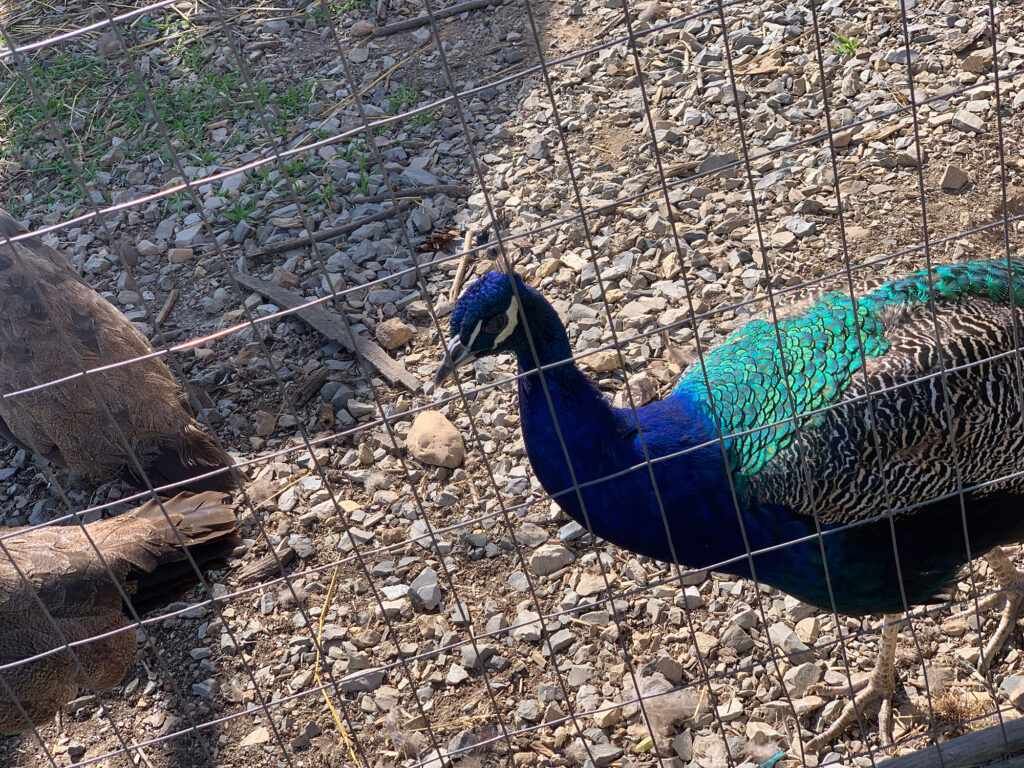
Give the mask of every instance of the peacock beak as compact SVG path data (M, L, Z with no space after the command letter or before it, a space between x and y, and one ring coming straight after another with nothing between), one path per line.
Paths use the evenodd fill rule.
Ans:
M455 336L448 344L446 349L445 356L437 370L434 380L435 386L439 386L451 375L458 366L467 361L472 360L475 356L472 352L465 347L459 337Z

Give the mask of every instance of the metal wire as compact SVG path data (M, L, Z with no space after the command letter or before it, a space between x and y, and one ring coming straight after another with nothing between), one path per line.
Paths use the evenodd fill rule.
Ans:
M5 400L81 378L89 384L93 375L151 358L166 358L181 379L180 366L174 365L175 354L211 342L230 337L243 329L252 330L267 361L273 359L269 346L259 328L267 323L286 319L306 308L331 303L344 321L346 332L352 341L355 335L342 302L376 286L413 275L426 302L431 321L441 339L446 334L430 291L429 272L447 264L459 255L442 255L421 261L415 249L407 214L398 208L399 197L377 142L376 130L397 124L415 114L422 114L431 109L454 107L491 220L499 221L495 204L491 201L490 182L462 107L471 97L496 86L539 76L550 104L574 197L573 213L523 231L505 231L503 227L495 227L495 240L472 249L479 255L495 245L506 264L510 263L508 246L573 223L579 223L594 260L595 274L602 298L606 287L598 263L599 248L595 247L590 221L628 202L637 202L657 194L666 204L676 252L682 258L685 254L669 194L671 190L732 168L744 169L759 247L764 259L766 295L727 304L704 312L696 312L686 273L680 278L686 287L689 314L686 320L663 326L655 321L652 330L639 330L627 335L616 330L611 309L605 300L603 307L612 343L573 354L568 360L574 362L605 349L619 353L620 368L627 371L625 348L661 332L692 326L699 364L704 365L704 341L698 331L702 320L709 320L724 312L767 302L772 321L778 319L778 299L844 277L851 301L857 301L853 283L854 271L870 269L900 256L912 255L923 251L928 267L932 262L932 251L936 246L991 229L1001 227L1009 271L1010 255L1009 225L1024 218L1008 214L1002 116L999 114L1000 83L1024 73L1024 70L1001 73L998 65L994 0L989 0L988 13L992 27L993 76L933 98L918 101L914 92L906 8L902 6L903 41L907 56L910 97L907 105L880 115L871 115L844 127L848 129L871 124L909 112L911 128L915 131L915 147L920 157L923 145L918 134L920 106L994 83L997 103L997 126L999 135L1002 219L940 239L930 239L922 162L917 165L923 236L922 242L886 255L852 264L846 237L839 170L816 7L810 8L817 45L814 47L823 90L825 131L756 153L749 147L743 125L743 109L739 97L738 78L728 36L728 18L725 13L742 1L720 2L645 30L635 30L629 5L623 7L622 22L626 34L560 57L546 59L531 0L522 0L539 63L484 84L458 90L431 2L425 4L433 47L445 72L449 95L392 116L373 118L366 113L341 35L334 22L329 6L321 0L332 40L341 59L341 67L361 123L356 127L301 146L285 147L275 138L265 115L261 110L257 117L267 135L271 150L265 156L182 184L169 186L145 196L105 206L93 205L91 211L6 239L0 245L60 231L96 219L106 227L106 218L118 212L167 198L184 191L199 213L205 230L211 236L214 257L225 263L237 249L223 246L216 236L217 229L207 216L196 191L202 186L264 166L276 167L285 179L289 200L295 205L310 243L311 257L318 274L331 288L326 295L306 301L302 306L256 317L245 303L246 291L241 289L230 270L225 272L244 314L246 322L167 346L135 359L91 369L83 365L80 373L11 393L0 393ZM534 621L541 629L554 673L569 711L563 719L517 728L505 722L497 691L494 689L486 666L480 673L492 710L489 714L500 726L500 734L480 741L477 746L503 743L506 746L506 758L510 765L515 750L514 739L561 724L571 724L589 754L589 742L581 719L608 710L610 706L578 712L554 651L547 622L607 604L615 624L621 629L628 627L628 618L622 615L614 600L640 594L660 586L679 582L693 572L684 569L683 564L672 563L672 576L633 590L615 591L604 559L599 556L596 561L605 587L600 598L557 611L543 611L543 602L526 563L528 562L521 543L516 539L514 521L520 512L546 502L557 501L562 494L534 493L527 501L519 504L507 504L474 417L470 418L470 430L481 458L492 497L497 502L497 510L483 513L444 527L431 522L428 507L412 478L412 470L401 455L401 444L394 425L397 418L405 419L426 409L460 402L468 414L473 397L507 385L528 374L500 377L498 381L470 387L457 381L455 393L395 414L385 403L387 394L374 384L372 369L358 353L353 354L360 375L368 384L366 390L370 393L380 416L325 435L309 435L296 405L291 401L284 381L272 364L271 370L276 388L281 392L285 411L294 418L301 445L273 450L237 462L235 471L242 472L261 463L294 455L297 450L309 455L312 466L326 491L354 554L302 570L288 570L279 560L277 564L280 575L259 584L214 597L196 564L188 557L208 596L183 608L144 618L134 613L129 595L122 595L129 610L133 613L130 625L142 629L152 627L199 607L211 606L223 618L222 607L231 600L236 600L274 585L285 585L295 597L295 580L345 565L352 565L364 576L387 631L396 638L402 636L401 630L390 618L368 564L368 559L399 549L410 542L374 547L361 544L352 535L338 497L314 449L384 428L393 451L399 456L399 466L411 487L411 496L419 519L424 523L426 533L412 540L435 552L448 595L457 607L469 604L458 593L456 573L441 552L439 535L471 527L484 521L501 519L507 528L520 569L526 574L530 597L539 618ZM654 33L706 16L719 20L725 49L725 63L721 70L727 73L733 94L742 156L724 167L669 180L656 141L644 74L641 70L640 43ZM552 85L552 69L620 45L626 45L640 84L646 123L658 172L649 187L645 182L643 191L617 198L606 205L586 206L577 179L572 153L560 116L563 108ZM394 215L400 225L397 232L412 259L412 266L358 285L331 286L333 278L326 266L307 207L298 193L284 160L364 134L382 174ZM838 204L838 222L844 268L803 281L799 285L779 288L772 286L771 262L763 234L763 222L754 188L754 162L821 141L828 148ZM32 79L22 66L24 54L60 44L109 26L116 33L120 48L135 76L136 89L144 97L172 162L182 178L187 178L180 158L141 75L133 51L120 26L138 16L172 5L169 1L158 2L114 16L111 8L102 2L105 19L58 35L16 46L2 26L0 31L10 51L0 52L0 63L14 61L30 84ZM799 412L793 392L787 391L791 414L774 423L729 435L728 430L718 429L718 437L699 446L691 446L671 454L652 458L641 434L644 459L640 464L590 482L573 482L572 487L563 493L574 493L584 508L582 490L597 483L640 469L648 469L667 537L671 543L670 510L665 510L653 472L657 464L717 444L726 456L726 440L784 424L793 425L800 447L800 418L826 412L837 406ZM745 559L754 574L755 594L762 623L768 625L768 616L757 588L754 556L817 538L824 558L824 538L886 517L889 520L897 565L895 529L891 527L894 516L942 499L927 499L897 508L894 504L878 518L850 522L824 532L819 527L816 535L757 550L751 548L744 532L745 556L721 563L722 566ZM118 754L141 751L143 748L189 734L197 736L201 747L212 762L212 754L201 736L211 727L251 714L242 710L196 723L192 718L188 728L149 740L134 740L128 733L123 736L105 708L102 710L120 740L120 750L87 759L82 764L94 763ZM339 701L346 701L346 696L328 669L329 682L321 686L311 686L286 697L266 701L247 663L246 670L260 699L260 708L272 730L280 758L291 765L290 751L270 711L286 703L329 691ZM428 652L407 654L399 650L398 660L374 669L400 672L415 691L416 677L410 665L467 645L478 650L480 640L497 637L517 627L509 627L495 632L478 632L470 626L467 637ZM697 652L696 656L701 676L676 689L703 686L711 694L712 707L715 695L712 682L727 680L740 669L766 668L770 662L781 680L781 670L777 665L786 655L780 654L767 636L768 656L723 673L712 672L707 661ZM868 409L872 408L872 399L900 387L912 386L935 378L945 384L946 376L970 367L1011 357L1018 366L1017 395L1024 399L1020 380L1019 340L1017 326L1013 328L1015 350L961 366L945 366L940 359L939 371L892 388L873 389L862 396ZM117 503L145 498L156 491L164 491L174 486L154 488L146 477L147 492L78 510L48 469L47 473L69 511L66 515L22 530L30 531L57 523L76 522L84 527L85 516L102 511ZM256 85L235 33L227 27L226 9L218 3L212 3L221 23L214 31L225 37L237 70L241 73L247 91L257 105ZM637 698L611 705L619 708L636 702L652 738L655 735L644 703L652 698L641 694L640 682L630 650L619 632L622 655ZM57 653L67 652L78 663L73 649L115 634L114 631L80 641L66 643L62 647L0 666L0 673ZM963 516L965 543L968 545L964 494L1023 475L1016 472L965 487L962 478L957 473L957 490L950 497L959 497ZM414 698L431 743L438 755L442 750L442 739L435 731L437 724L417 696ZM243 499L251 518L269 543L270 539L260 507L243 491ZM835 646L842 654L848 668L840 619L832 597L832 616L837 629L836 640L816 646L816 651ZM311 617L301 600L295 600L313 644L318 645ZM571 472L570 453L560 430L556 413L548 392L548 406L552 409L557 435ZM904 605L907 619L932 615L937 610ZM929 728L936 735L942 730L935 723L927 680L925 681L925 696L929 703ZM636 403L627 387L625 393L633 417L638 420ZM362 760L368 764L366 748L356 733L355 741ZM719 733L725 738L727 732L715 706L713 711ZM49 761L56 765L36 727L35 734ZM687 626L692 631L696 627L688 607L683 607ZM654 753L660 764L666 758L654 737ZM44 111L46 101L33 85L33 96ZM17 534L0 531L0 548L5 548L4 541ZM566 364L567 360L540 367L542 371ZM60 127L48 113L47 121L61 135ZM956 465L956 447L950 425L950 441ZM182 703L187 699L179 686L174 693ZM87 187L79 172L78 175L84 196L87 196ZM880 443L873 420L872 433L877 447ZM790 705L798 729L802 727L794 707ZM143 304L151 319L154 316L149 301ZM805 476L810 472L805 457L801 459ZM874 763L875 753L869 746L866 755ZM346 720L352 730L356 730L346 708ZM472 748L464 747L451 753L454 757ZM62 139L57 140L66 154L69 152ZM45 612L45 606L37 595L34 598ZM736 510L743 530L738 499ZM546 392L545 376L538 377ZM133 463L141 470L137 457L132 456ZM94 685L91 690L104 705ZM864 359L863 343L859 340L861 357ZM222 622L230 633L230 621ZM118 582L106 568L115 586ZM809 489L814 489L808 478L805 478ZM131 453L123 434L119 435ZM730 766L734 759L726 753ZM885 481L880 463L877 468ZM429 759L416 765L428 765ZM934 320L934 303L930 302ZM974 573L971 571L971 582L974 584ZM176 679L166 670L169 679Z

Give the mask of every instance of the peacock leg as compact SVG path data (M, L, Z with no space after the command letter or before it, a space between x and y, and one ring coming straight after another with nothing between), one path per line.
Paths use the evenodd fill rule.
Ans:
M956 619L992 607L1001 603L1003 607L999 623L996 630L984 646L979 664L980 669L984 672L1012 634L1024 599L1024 574L1017 569L1001 547L995 547L984 555L999 585L999 591L980 600L977 609L972 607L953 615Z
M885 614L883 621L876 664L866 684L846 706L837 718L825 731L812 739L807 745L807 750L816 752L839 737L852 723L858 720L868 704L881 697L882 703L879 713L879 727L882 746L888 746L891 742L891 698L895 691L895 652L902 616L898 614ZM830 688L816 688L819 693L850 694L849 686L835 686Z

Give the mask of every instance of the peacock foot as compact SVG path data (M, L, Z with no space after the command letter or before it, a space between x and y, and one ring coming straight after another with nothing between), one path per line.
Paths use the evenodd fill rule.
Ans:
M897 614L886 614L883 619L884 625L881 632L878 656L875 667L866 681L854 686L854 691L848 686L819 686L814 689L816 693L847 695L861 688L825 731L811 739L807 745L808 751L817 752L840 736L853 723L859 721L861 715L869 704L880 698L879 721L880 740L883 747L891 745L892 739L892 697L895 691L895 654L901 616Z
M1024 602L1024 573L1018 570L1001 547L996 547L984 555L999 585L999 591L980 599L976 605L954 614L950 619L959 619L986 611L1001 604L1002 610L997 628L984 645L979 662L979 670L984 673L1009 639L1017 624L1017 620Z

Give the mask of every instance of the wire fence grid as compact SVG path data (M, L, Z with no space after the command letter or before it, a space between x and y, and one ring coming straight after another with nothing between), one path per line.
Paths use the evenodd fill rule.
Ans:
M72 375L1 395L7 400L154 357L165 361L180 381L224 393L199 413L220 446L233 454L242 542L233 565L208 579L188 556L201 590L150 615L140 614L122 589L128 623L144 642L123 684L107 694L90 677L80 655L120 629L70 638L33 588L31 597L63 639L61 646L0 665L0 675L62 653L73 658L85 690L57 726L34 722L24 707L25 733L1 746L9 765L348 765L708 765L749 766L880 765L897 753L892 765L975 765L1021 752L1016 710L993 672L980 674L970 653L958 656L968 684L953 708L924 664L919 710L885 750L868 731L847 735L820 757L803 746L837 711L785 682L808 650L789 650L767 631L789 603L769 588L637 558L564 528L590 578L586 590L569 564L539 576L532 562L535 530L567 523L512 445L518 420L507 411L517 381L506 361L437 389L426 372L441 361L456 276L488 264L520 268L533 283L595 306L585 323L608 333L574 345L574 361L612 373L601 381L633 411L644 403L623 374L660 359L664 385L690 360L672 361L677 346L699 367L715 338L759 314L776 323L791 301L832 288L856 297L863 281L974 254L1010 259L1018 243L1018 87L1024 55L1014 38L1019 9L990 0L966 13L947 3L902 3L860 34L899 40L885 57L859 55L840 3L773 5L737 0L708 5L554 4L527 0L459 5L337 2L277 6L165 1L0 7L0 154L7 207L30 227L1 245L37 237L74 257L78 270L152 337L153 354ZM90 521L177 489L152 483L121 433L144 490L108 484L95 494L80 479L17 455L5 500L8 521L27 527L0 532L0 549L35 530ZM409 457L404 446L412 418L427 411L446 411L467 439L466 467L433 470ZM961 151L962 135L942 131L957 100L989 123L968 140L988 164L963 195L938 191L938 158ZM814 655L837 662L847 682L878 625L823 611ZM390 314L418 321L417 343L397 357L417 385L403 389L367 350L367 331ZM934 653L937 618L995 593L973 564L955 600L906 612L917 660ZM915 46L953 29L970 38L982 64L952 76L921 61ZM737 595L752 604L754 648L730 655L703 638ZM671 312L632 321L611 298L662 278L682 285ZM727 242L746 291L717 289L699 250L704 242ZM792 115L757 91L781 71L814 96L816 109ZM303 389L324 367L358 407L334 408ZM433 141L455 148L443 182L409 163ZM875 71L892 97L859 115L845 106ZM815 260L783 224L797 212L822 226ZM429 609L410 600L408 582L430 565L441 600ZM697 94L717 85L719 118L680 125ZM752 12L796 19L771 46L749 27ZM283 308L251 281L272 272L299 299ZM331 344L299 324L328 309L338 332ZM522 201L514 190L522 168L552 199ZM634 248L658 267L620 269L613 256ZM1017 477L1013 474L958 486L954 497ZM968 648L985 644L980 621L962 639ZM608 679L579 681L595 659ZM387 236L390 251L350 250ZM684 451L721 448L739 432ZM538 139L527 146L515 134L526 125ZM91 389L113 425L115 408ZM760 688L775 692L747 713ZM485 234L458 248L464 230ZM612 71L615 88L591 78ZM936 501L922 498L880 516ZM858 520L810 539L871 522Z

